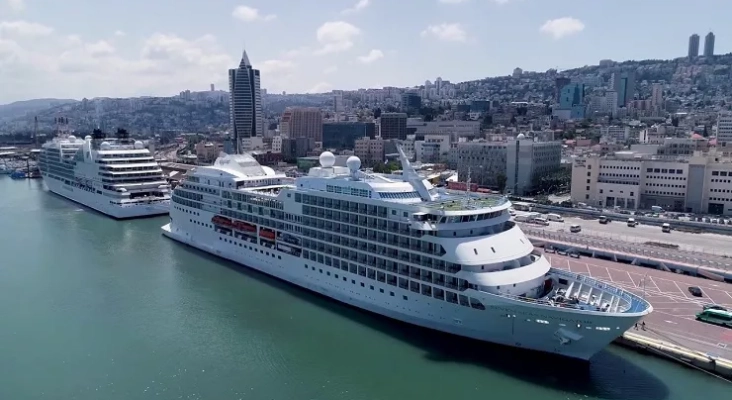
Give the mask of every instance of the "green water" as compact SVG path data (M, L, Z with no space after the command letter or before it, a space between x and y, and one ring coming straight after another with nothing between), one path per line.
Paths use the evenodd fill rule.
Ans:
M117 222L46 192L41 181L15 181L0 176L0 399L280 399L284 400L317 399L399 400L410 399L626 399L649 400L672 399L730 399L730 386L701 373L681 368L668 362L616 348L600 353L588 368L415 328L358 311L188 248L162 237L159 228L167 222L167 217Z

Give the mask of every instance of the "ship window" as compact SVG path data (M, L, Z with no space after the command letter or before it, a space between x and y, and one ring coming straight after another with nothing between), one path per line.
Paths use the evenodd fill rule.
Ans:
M394 297L393 296L395 295L394 292L390 292L390 296Z
M355 284L356 283L355 280L352 280L352 284Z
M408 300L408 297L405 295L403 295L403 300Z
M361 287L365 287L365 285L362 281L361 283Z
M474 248L474 252L477 256L478 253L476 248Z
M370 290L374 290L374 286L372 285L370 285Z
M380 289L380 293L384 293L384 289Z

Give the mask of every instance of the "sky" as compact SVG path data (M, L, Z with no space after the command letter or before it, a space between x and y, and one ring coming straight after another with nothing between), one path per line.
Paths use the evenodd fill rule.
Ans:
M530 70L565 69L598 63L601 58L615 60L673 58L685 55L689 34L696 33L703 37L710 29L716 34L716 54L732 52L732 0L465 0L217 0L0 0L0 104L36 98L73 98L153 96L171 96L184 90L205 91L212 85L227 90L227 69L236 67L245 48L254 67L260 69L262 86L270 92L302 93L389 86L409 87L439 78L456 82L510 74L515 67Z

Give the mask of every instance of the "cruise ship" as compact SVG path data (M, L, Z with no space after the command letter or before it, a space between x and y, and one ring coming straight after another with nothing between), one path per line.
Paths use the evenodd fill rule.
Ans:
M39 168L45 183L50 191L114 218L123 219L168 214L170 205L171 188L164 177L161 168L141 141L132 141L127 130L119 129L114 137L108 137L100 130L96 128L91 135L81 139L69 134L61 134L44 144L39 155Z
M327 151L320 156L320 166L312 168L306 176L293 179L257 163L250 155L221 155L213 165L194 168L174 190L169 223L161 228L165 236L352 306L412 324L465 337L582 360L588 360L653 310L650 304L641 297L604 282L553 267L509 217L510 201L501 196L453 191L434 187L413 169L400 148L403 175L382 175L363 171L358 157L349 157L346 167L335 166L335 156Z

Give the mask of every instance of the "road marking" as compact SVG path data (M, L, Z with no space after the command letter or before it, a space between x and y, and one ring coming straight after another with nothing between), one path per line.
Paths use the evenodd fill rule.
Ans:
M672 281L674 284L678 289L681 294L688 299L690 299L686 293L687 292L683 291L676 281Z
M670 324L679 324L676 322L670 321L668 320L663 321Z
M655 286L656 290L660 292L661 290L660 288L654 280L652 275L647 277L649 278L651 283Z
M637 288L638 286L633 279L630 273L631 272L626 271L626 273L630 279L633 284L633 286Z

